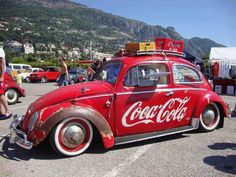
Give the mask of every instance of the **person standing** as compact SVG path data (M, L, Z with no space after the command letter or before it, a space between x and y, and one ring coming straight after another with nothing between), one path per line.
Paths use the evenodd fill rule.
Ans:
M18 74L16 76L16 81L19 86L23 85L22 84L23 77L21 73L22 73L21 70L18 70L17 72Z
M2 49L0 46L0 111L1 115L0 116L0 120L2 119L6 119L11 117L12 115L9 109L8 103L6 98L4 94L5 92L4 88L3 87L4 77L4 73L6 70L5 51L4 53L3 47Z
M68 68L66 63L65 62L64 58L60 58L61 66L61 74L59 78L58 83L59 87L65 86L68 85Z

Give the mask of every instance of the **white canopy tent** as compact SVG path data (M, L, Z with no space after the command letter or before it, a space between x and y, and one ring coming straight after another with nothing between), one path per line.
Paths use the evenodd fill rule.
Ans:
M232 66L236 65L236 47L212 47L211 49L209 59L210 57L210 61L213 65L216 62L220 63L219 64L219 77L224 77L228 78L229 76L229 71L231 67Z
M211 62L220 61L227 61L232 65L236 65L236 47L212 47L210 52L210 56L209 57Z

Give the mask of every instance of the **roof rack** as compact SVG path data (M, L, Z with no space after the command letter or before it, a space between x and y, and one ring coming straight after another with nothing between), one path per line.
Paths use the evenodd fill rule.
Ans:
M169 56L174 56L185 57L185 53L181 52L166 50L151 50L149 51L137 51L137 55L152 55L159 54Z
M136 51L128 52L124 50L121 50L119 51L114 55L118 57L125 56L133 56L148 55L159 55L157 54L167 56L172 56L185 57L185 53L181 52L174 51L168 50L141 50Z

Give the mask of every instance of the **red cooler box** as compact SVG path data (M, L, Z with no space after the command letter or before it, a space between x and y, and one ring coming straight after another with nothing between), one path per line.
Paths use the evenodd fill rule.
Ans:
M156 49L159 50L167 50L179 52L183 52L184 46L184 41L179 40L175 40L168 38L156 38L155 41L156 45Z

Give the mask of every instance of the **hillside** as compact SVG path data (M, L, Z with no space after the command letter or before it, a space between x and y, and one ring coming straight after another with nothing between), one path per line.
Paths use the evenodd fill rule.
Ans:
M101 52L113 52L122 47L128 42L153 40L157 37L169 37L175 39L180 39L185 41L185 50L200 57L209 53L211 47L223 46L211 40L198 38L184 39L179 33L175 31L174 27L170 27L164 28L160 26L152 26L136 20L133 20L103 12L100 10L90 8L84 5L68 1L69 0L0 0L0 41L5 41L9 39L17 40L22 43L26 42L37 43L53 43L60 49L62 45L70 47L91 47Z

